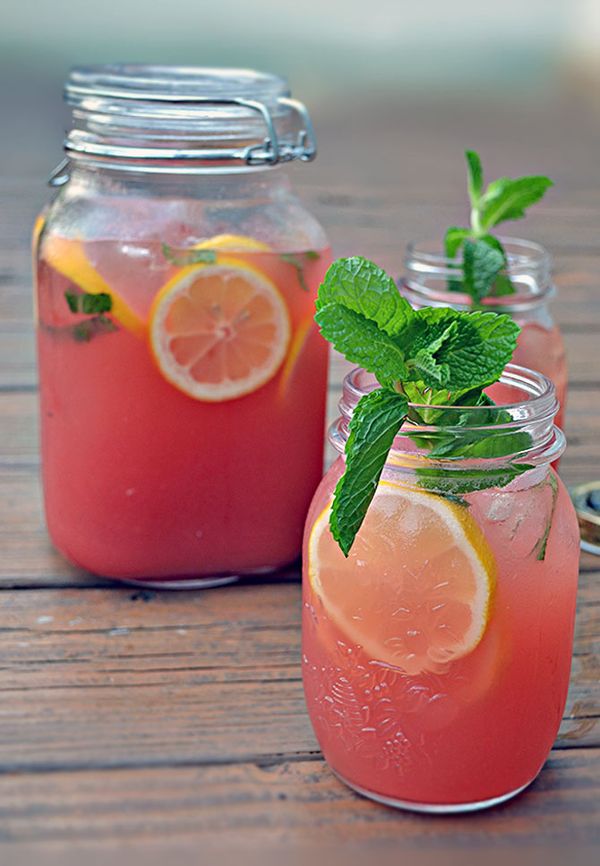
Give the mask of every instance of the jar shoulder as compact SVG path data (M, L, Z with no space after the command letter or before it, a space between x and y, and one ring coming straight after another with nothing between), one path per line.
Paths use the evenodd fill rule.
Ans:
M45 232L85 241L158 241L172 245L187 247L217 235L228 234L253 238L280 252L305 251L311 249L321 250L329 246L326 235L318 220L287 184L244 186L228 183L220 187L211 182L204 185L197 181L187 190L179 184L168 187L150 183L130 185L116 184L102 186L69 182L45 210Z

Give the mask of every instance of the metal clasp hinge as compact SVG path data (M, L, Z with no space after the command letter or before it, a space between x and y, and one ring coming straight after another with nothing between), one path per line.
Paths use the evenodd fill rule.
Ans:
M60 187L66 184L70 179L70 174L68 170L69 168L70 162L68 158L64 158L54 169L49 176L47 182L50 187Z

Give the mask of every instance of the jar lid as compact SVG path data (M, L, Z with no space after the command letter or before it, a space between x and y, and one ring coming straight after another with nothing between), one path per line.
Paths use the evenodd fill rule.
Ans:
M571 497L575 507L580 527L582 549L600 556L600 481L593 481L573 487L570 491Z
M73 109L73 126L64 142L67 154L126 161L174 161L191 164L242 163L247 166L266 166L298 159L306 162L316 157L316 141L308 112L302 103L292 98L286 80L275 75L245 69L134 65L105 65L73 68L65 85L65 100Z

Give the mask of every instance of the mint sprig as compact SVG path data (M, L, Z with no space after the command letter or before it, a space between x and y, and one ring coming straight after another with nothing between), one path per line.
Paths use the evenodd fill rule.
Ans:
M509 277L503 271L507 264L507 255L501 242L490 231L502 222L523 218L528 208L539 201L554 183L546 176L525 176L513 179L506 177L493 181L484 189L484 177L480 157L475 151L467 150L465 154L467 163L468 189L471 211L470 228L452 226L445 233L445 253L448 258L454 259L463 248L462 279L452 278L448 281L448 290L467 293L476 305L484 298L491 295L498 296L513 294L515 290Z
M343 552L347 556L374 495L390 449L406 417L409 406L405 397L393 391L381 388L362 397L356 407L349 425L349 434L346 446L346 471L337 483L330 519L331 532Z
M374 263L359 257L337 260L330 267L318 292L316 320L324 337L349 360L374 373L381 387L361 398L354 410L345 449L346 468L336 487L330 520L331 532L347 556L372 499L393 441L404 423L409 436L411 425L434 425L443 428L435 440L415 427L413 435L416 444L440 459L501 457L527 450L531 437L514 427L509 413L496 410L479 417L484 424L499 425L496 433L485 437L467 429L470 419L460 406L494 407L482 390L499 379L515 348L519 328L508 316L478 311L462 312L447 308L413 310L398 291L392 279ZM474 468L445 473L438 468L418 468L418 478L423 487L456 500L462 494L505 484L531 466L501 460L491 469Z

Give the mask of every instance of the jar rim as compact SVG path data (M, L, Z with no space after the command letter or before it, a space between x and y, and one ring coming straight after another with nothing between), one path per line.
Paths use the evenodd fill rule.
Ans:
M520 432L527 432L530 438L528 446L521 451L495 458L481 458L480 462L485 464L511 461L536 465L556 460L563 453L565 446L564 434L553 423L560 406L554 385L548 377L536 371L511 363L506 366L497 384L521 395L510 402L502 402L492 406L442 405L409 403L409 407L419 415L425 412L444 411L447 424L405 422L395 440L391 451L405 453L408 438L421 436L431 438L452 433L462 436L474 435L482 439L493 432L495 436L510 435ZM354 368L344 378L342 396L339 402L340 416L330 429L330 441L339 451L343 451L348 435L348 426L356 406L361 398L379 386L375 376L360 368ZM462 457L453 457L435 461L440 464L464 462Z
M137 163L135 169L158 162L198 167L204 170L210 165L240 163L250 167L269 166L293 160L310 161L316 157L316 142L310 118L304 105L291 97L287 81L278 75L241 68L109 64L73 68L65 85L65 100L73 108L73 124L65 141L65 150L72 157Z
M68 104L79 106L83 99L106 95L125 100L131 99L151 103L158 102L185 103L186 99L198 95L200 89L205 95L217 98L235 96L260 99L272 103L275 110L277 97L290 95L289 87L285 79L274 74L240 67L206 67L139 64L100 64L72 67L65 86L65 97Z
M550 253L543 245L531 240L508 236L497 236L507 253L507 266L504 272L517 286L517 292L511 295L482 298L481 304L487 309L497 312L519 312L545 304L555 293L555 287L552 281L552 259ZM448 289L447 282L456 276L457 269L462 267L461 257L448 257L443 251L441 241L412 241L407 245L404 260L407 274L401 281L405 294L426 298L429 306L451 306L458 309L471 309L472 299L465 293ZM442 285L432 285L429 281L439 281Z

